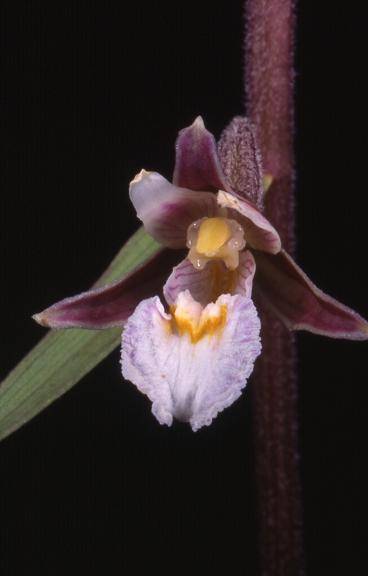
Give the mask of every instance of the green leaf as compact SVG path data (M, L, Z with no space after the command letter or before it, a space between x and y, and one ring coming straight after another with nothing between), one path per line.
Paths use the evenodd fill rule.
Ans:
M11 372L2 383L0 387L0 440L4 438L27 422L74 385L120 344L121 328L97 331L74 329L57 331L52 329ZM160 246L140 228L122 248L95 285L102 285L126 276L134 267L145 262L159 250Z

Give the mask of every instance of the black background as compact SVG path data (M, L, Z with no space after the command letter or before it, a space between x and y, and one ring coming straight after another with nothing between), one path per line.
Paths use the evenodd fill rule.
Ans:
M64 297L88 288L138 225L127 197L128 182L142 166L172 176L176 132L200 114L217 137L231 117L242 112L242 1L165 3L135 2L127 8L122 2L9 2L2 10L1 51L1 195L0 260L2 273L0 375L4 376L45 333L29 319L31 314ZM78 564L81 573L140 574L145 569L167 575L180 568L192 573L210 572L225 560L228 574L257 574L249 392L220 416L211 427L194 435L186 426L160 427L151 415L148 401L130 384L121 381L117 351L69 393L0 445L0 524L2 535L1 574L22 575L33 569L39 574L65 574ZM367 316L366 243L366 196L367 92L364 86L366 21L361 14L335 4L302 1L299 6L297 65L297 202L298 260L318 285ZM330 340L303 333L299 336L300 436L305 519L307 565L310 575L353 573L360 554L356 544L362 518L358 484L365 411L363 392L366 379L366 344Z

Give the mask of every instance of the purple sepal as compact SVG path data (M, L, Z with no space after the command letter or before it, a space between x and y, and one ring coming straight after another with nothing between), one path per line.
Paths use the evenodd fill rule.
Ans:
M164 282L168 276L172 268L182 257L182 252L163 249L144 264L134 269L129 275L114 283L101 287L93 289L75 296L67 298L51 306L40 313L33 316L36 321L43 326L53 328L76 328L99 329L121 326L132 313L139 302L144 299L160 293Z
M342 338L354 340L368 340L368 322L356 312L318 289L283 249L277 256L259 252L254 252L257 268L255 288L262 298L263 303L269 306L271 310L275 312L290 330L304 330L334 338Z
M221 189L226 191L230 191L229 186L223 172L218 155L216 142L214 137L205 127L202 119L199 115L192 125L180 131L176 143L176 159L173 178L173 183L178 186L193 190L214 191Z

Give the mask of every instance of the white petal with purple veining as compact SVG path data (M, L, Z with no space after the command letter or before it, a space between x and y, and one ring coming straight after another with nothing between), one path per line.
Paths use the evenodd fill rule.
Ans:
M239 397L253 369L254 363L261 350L259 335L260 331L260 322L252 300L241 296L221 295L215 304L210 304L204 309L190 297L190 293L186 291L178 296L176 311L180 311L181 317L192 320L204 326L213 326L210 320L219 319L225 309L224 323L218 330L205 332L195 340L189 332L175 329L175 322L172 316L166 313L158 297L151 298L141 302L126 324L122 339L122 353L121 360L123 376L135 384L139 390L148 396L152 402L152 412L161 424L171 425L173 417L190 423L194 431L210 423L217 414L230 405Z
M256 263L252 253L247 250L239 254L239 264L238 268L233 272L237 274L233 293L242 295L250 298L252 295L253 281L256 271Z
M174 267L170 275L163 288L163 292L166 300L169 305L173 305L178 297L179 293L184 291L189 290L192 297L203 306L212 301L217 288L217 282L218 274L216 268L220 268L225 273L227 269L223 262L208 262L206 266L201 270L195 269L193 265L187 257Z
M239 265L237 269L233 270L229 270L223 262L219 260L213 260L208 262L202 270L197 270L187 258L181 261L178 265L174 267L172 272L165 284L163 290L165 298L169 305L174 304L179 293L185 290L189 290L194 299L204 305L216 300L220 295L225 293L238 294L250 298L252 293L252 287L256 266L253 256L250 251L244 251L239 254Z
M216 201L216 197L213 193L194 191L178 187L173 185L158 173L142 170L133 180L130 184L129 194L138 216L142 221L147 232L163 245L172 248L186 247L186 233L190 224L204 216L216 216L220 211Z

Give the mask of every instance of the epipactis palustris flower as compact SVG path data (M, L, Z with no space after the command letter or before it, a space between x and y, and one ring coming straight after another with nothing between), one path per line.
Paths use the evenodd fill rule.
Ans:
M153 413L161 424L171 425L174 418L191 423L193 431L209 424L217 414L236 400L245 386L261 349L260 336L261 325L252 297L253 283L261 304L271 310L292 330L302 329L335 338L368 339L368 323L355 312L319 290L282 248L279 234L262 213L264 184L272 179L262 175L260 159L251 126L245 119L235 119L225 131L218 147L212 134L207 131L200 116L193 124L180 132L176 146L176 159L173 184L156 172L141 171L130 184L130 198L147 232L162 245L163 249L121 281L63 300L33 317L42 325L57 328L79 327L92 329L123 326L121 364L123 376L151 399ZM236 133L238 141L231 143L231 135Z

